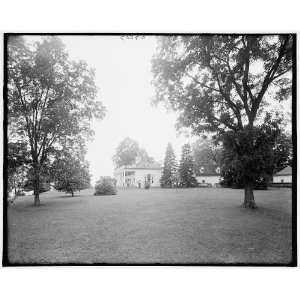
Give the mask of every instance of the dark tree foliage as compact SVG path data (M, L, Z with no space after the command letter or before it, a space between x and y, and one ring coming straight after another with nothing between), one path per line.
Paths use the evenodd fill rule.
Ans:
M194 167L194 162L192 153L191 148L189 144L185 144L182 148L182 152L181 157L179 168L179 175L180 185L183 187L196 187L197 185L197 181L195 176Z
M167 146L164 162L162 173L162 176L160 180L161 187L170 188L171 188L177 185L177 166L176 159L172 145L169 143Z
M26 143L22 142L9 142L7 146L8 150L7 157L7 165L8 187L8 192L14 191L15 196L21 191L25 183L27 175L29 164L31 163L29 150L27 150Z
M88 68L87 64L82 61L76 62L69 59L67 51L59 38L55 37L45 37L40 41L33 44L26 43L22 36L10 36L8 42L8 62L7 66L8 72L8 126L10 131L21 140L25 141L30 149L30 153L34 175L33 181L34 185L35 205L40 205L39 192L40 174L47 160L57 148L68 147L76 147L83 144L93 133L90 127L90 121L94 118L103 118L105 110L100 102L95 100L97 91L94 80L94 70Z
M114 156L113 157L113 161L116 167L118 168L124 166L130 166L134 165L141 164L145 165L154 163L154 159L148 155L148 154L145 149L141 148L140 147L138 143L134 140L128 137L127 137L122 141L121 141L116 150L116 152Z
M288 152L284 154L280 144L280 137L282 134L280 123L281 123L280 119L272 119L270 114L267 114L265 119L262 125L256 127L251 130L247 128L239 131L229 131L222 135L224 151L223 149L222 166L222 174L225 179L231 177L232 183L233 185L245 187L245 196L250 197L250 201L246 204L253 209L256 205L254 201L253 188L261 183L270 179L278 168L281 168L288 163Z
M79 191L90 187L90 180L89 167L88 163L84 161L82 157L74 156L76 155L65 152L56 157L51 167L51 177L54 183L54 188L59 191L70 193L73 197L75 191Z
M223 183L225 186L237 188L244 188L246 183L252 183L252 186L259 189L264 188L266 189L268 184L275 173L283 169L291 163L292 151L292 144L291 137L283 132L279 125L280 121L269 120L263 125L258 128L254 131L255 136L253 139L256 143L250 146L247 142L249 137L246 131L242 132L243 136L241 137L236 137L234 131L227 135L223 136L224 142L223 162L222 171ZM246 149L239 149L239 151L233 152L231 147L237 151L239 147L234 141L244 142L243 147ZM239 154L243 152L243 156ZM250 176L253 178L246 178Z
M128 137L121 141L116 150L116 152L114 156L113 157L113 161L116 167L127 166L134 164L139 151L139 146L137 142L132 139Z
M50 184L50 180L48 175L44 175L42 171L40 172L39 185L39 194L50 191L51 186ZM29 169L26 176L26 180L22 188L23 188L24 191L34 191L34 176L31 174L33 174L32 169Z
M152 61L152 68L154 76L153 82L156 89L156 102L165 102L167 106L180 113L177 126L191 128L196 135L206 131L216 132L218 135L234 133L237 138L255 138L257 131L270 103L276 100L280 101L290 98L292 84L291 75L292 66L293 36L289 35L215 35L209 36L205 35L189 35L185 36L164 36L158 38L158 50ZM245 207L255 207L251 183L245 185L250 192L246 194L244 201ZM250 161L253 154L248 152Z
M200 175L200 170L203 166L206 171L215 172L216 168L220 167L221 163L221 161L222 147L214 142L213 140L205 139L200 139L193 143L192 145L192 149L194 160L195 171L196 175Z
M12 169L12 170L21 166L25 164L27 164L31 163L30 154L28 150L27 151L27 147L26 143L19 141L15 142L9 142L7 146L8 151L7 156L7 165L8 169Z
M292 166L293 156L293 152L292 137L281 130L280 134L279 134L275 144L275 146L273 150L274 152L274 159L275 157L274 166L274 174L277 172L281 171L283 169L288 166Z

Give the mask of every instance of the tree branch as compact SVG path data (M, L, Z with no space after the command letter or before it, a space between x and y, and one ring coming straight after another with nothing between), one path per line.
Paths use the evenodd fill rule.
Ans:
M248 44L247 45L243 37L242 42L243 40L243 44L246 50L246 54L245 65L242 83L243 84L243 88L244 96L242 99L248 118L250 115L250 110L248 104L248 99L247 94L248 92L251 99L252 100L253 98L252 93L250 88L248 85L249 70L250 60L250 52Z
M184 70L185 75L186 75L190 78L196 83L198 84L202 87L207 88L213 91L215 91L219 93L220 93L220 90L217 89L206 85L207 84L202 83L196 79L196 78L189 74L185 71Z
M228 123L229 122L222 121L218 118L212 115L210 117L212 118L221 124L222 124L231 129L235 131L236 131L237 128L232 124Z
M251 117L249 121L249 125L252 126L258 109L264 95L269 85L274 79L275 75L277 71L281 61L285 53L286 48L288 44L289 39L288 35L284 42L281 46L280 49L279 54L275 62L268 72L264 79L261 90L255 100L252 106L251 111Z
M224 91L222 87L217 73L215 71L215 78L216 76L218 87L219 85L220 92L224 99L232 110L235 115L236 116L238 121L238 125L241 129L243 128L243 124L242 123L240 111L239 109L234 102L230 100L230 96L227 95ZM213 67L212 70L214 71Z
M275 76L273 76L272 82L273 81L278 78L290 71L292 68L292 66L291 66L284 71L280 73Z

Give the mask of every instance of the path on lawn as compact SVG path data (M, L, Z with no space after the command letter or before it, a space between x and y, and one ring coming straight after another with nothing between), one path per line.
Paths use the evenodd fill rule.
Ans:
M275 189L267 191L255 191L255 196L259 209L253 211L240 208L243 190L205 188L189 189L152 189L148 190L138 189L119 190L117 196L93 196L93 190L85 190L73 197L53 191L41 194L41 207L32 207L33 196L19 197L14 205L8 208L9 248L9 260L13 263L164 263L169 264L180 263L288 263L291 259L291 189Z

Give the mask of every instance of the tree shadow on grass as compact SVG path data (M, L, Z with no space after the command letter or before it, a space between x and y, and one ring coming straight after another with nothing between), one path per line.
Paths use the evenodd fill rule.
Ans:
M282 219L291 220L291 215L289 212L281 210L280 208L266 207L261 205L254 209L245 208L242 205L238 207L240 212L241 213L245 215L253 215L264 218L269 218L281 220Z
M30 210L37 210L42 209L42 210L53 207L69 207L80 204L84 203L84 199L77 197L67 197L69 196L63 197L58 197L60 196L53 198L44 198L46 199L41 198L40 201L41 201L39 206L34 206L33 200L31 201L26 201L17 203L10 207L9 206L9 210L13 211L25 211L29 209Z
M74 195L74 196L67 194L63 195L60 195L56 197L59 198L72 198L70 199L78 197L82 197L82 195Z
M41 202L40 206L35 206L32 204L31 203L30 207L38 210L40 208L61 207L69 207L80 204L84 202L82 199L74 199L74 197L73 196L74 201L69 201L71 200L66 197L62 198L58 198L57 196L57 199L50 199L45 201L41 200ZM62 200L65 199L66 201Z

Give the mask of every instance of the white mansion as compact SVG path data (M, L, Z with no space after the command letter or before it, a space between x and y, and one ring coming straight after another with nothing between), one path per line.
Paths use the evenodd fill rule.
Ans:
M116 183L118 187L140 187L140 188L144 187L146 182L150 182L152 187L160 187L160 180L162 173L162 168L159 164L155 163L150 165L139 165L128 167L122 167L114 170L114 178L116 179L117 183Z
M114 177L116 180L117 187L138 187L143 188L146 182L150 182L151 187L160 187L160 179L162 175L162 169L161 164L155 163L150 165L145 165L141 164L134 166L122 167L114 170ZM206 167L201 167L196 177L197 181L202 184L204 183L213 186L217 185L220 181L220 168L218 167L212 170Z

